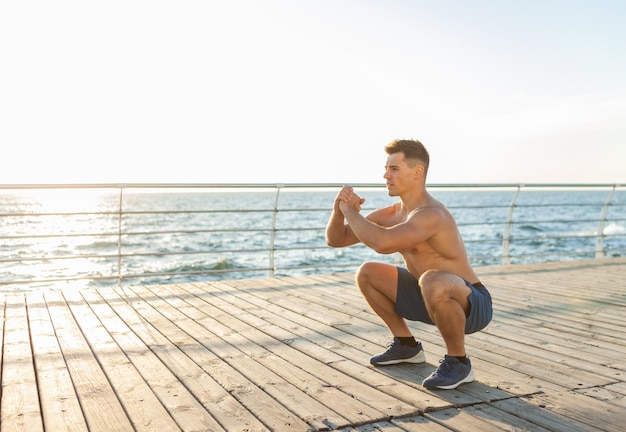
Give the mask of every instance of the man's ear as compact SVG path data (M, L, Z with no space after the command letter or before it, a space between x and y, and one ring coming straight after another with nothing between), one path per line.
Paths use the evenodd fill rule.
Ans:
M424 176L424 166L420 164L417 164L415 168L415 174L414 179L421 178Z

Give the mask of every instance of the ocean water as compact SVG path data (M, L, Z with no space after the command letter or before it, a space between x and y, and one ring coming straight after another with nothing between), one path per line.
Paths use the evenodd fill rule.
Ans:
M168 283L269 276L273 267L277 276L353 271L365 260L401 263L399 255L380 255L361 245L338 249L328 247L324 240L324 229L337 189L307 190L282 190L278 196L274 190L203 192L198 191L137 193L125 191L121 199L117 190L48 190L5 193L0 196L0 291L70 285L78 287L118 285L117 275L122 274L124 284ZM618 190L613 194L603 225L599 222L610 190L522 190L516 201L511 224L507 229L507 220L515 190L451 190L431 189L431 193L448 207L457 221L472 263L476 266L502 263L503 238L509 228L511 263L595 258L598 235L602 235L604 253L608 257L624 256L626 252L626 191ZM362 211L367 212L394 202L384 189L365 189L358 191L367 199ZM124 212L120 219L120 202Z

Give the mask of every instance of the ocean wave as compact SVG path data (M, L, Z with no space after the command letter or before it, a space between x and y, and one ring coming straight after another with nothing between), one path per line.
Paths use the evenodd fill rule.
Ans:
M544 230L540 227L535 225L525 224L519 226L519 229L526 231L543 232Z
M625 232L626 232L626 228L616 223L611 223L605 227L603 231L604 235L612 235L621 234Z
M158 273L180 273L203 272L221 270L228 270L245 269L246 267L238 263L234 260L225 258L221 258L212 262L200 262L176 265L164 268L156 272L150 271L145 274Z
M75 246L75 249L80 250L92 251L105 250L117 249L118 245L117 241L95 241L91 243L80 244Z

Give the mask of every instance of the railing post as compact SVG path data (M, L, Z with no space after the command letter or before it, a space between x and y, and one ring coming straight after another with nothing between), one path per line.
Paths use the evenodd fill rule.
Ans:
M517 189L510 203L506 222L503 234L502 245L502 264L506 265L510 264L510 235L514 210L516 206L516 201L519 195L522 185L521 183L517 188Z
M121 287L122 283L122 232L123 202L123 190L124 188L121 184L119 187L119 193L118 216L118 256L117 254L118 262L118 287Z
M597 231L595 253L595 259L605 258L605 249L604 240L605 236L604 231L607 219L608 210L611 204L613 196L616 190L617 184L615 184L611 190L602 208Z
M275 243L276 229L277 215L279 210L278 208L279 196L281 188L285 185L280 184L276 184L276 193L274 207L273 212L271 232L270 243L270 277L273 278L275 277Z

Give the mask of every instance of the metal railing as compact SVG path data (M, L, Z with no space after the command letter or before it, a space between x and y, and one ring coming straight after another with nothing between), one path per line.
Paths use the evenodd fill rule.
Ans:
M344 250L330 249L324 242L324 226L340 184L98 184L94 185L0 185L0 288L26 285L36 287L67 283L103 286L132 281L136 283L166 283L213 278L259 277L355 269L366 259L378 259L399 262L398 255L380 256L360 244ZM619 184L503 184L457 185L429 185L430 192L446 204L455 217L465 240L471 262L475 265L621 256L626 255L626 190ZM372 195L363 210L367 211L390 202L384 187L376 184L356 184L356 188Z

